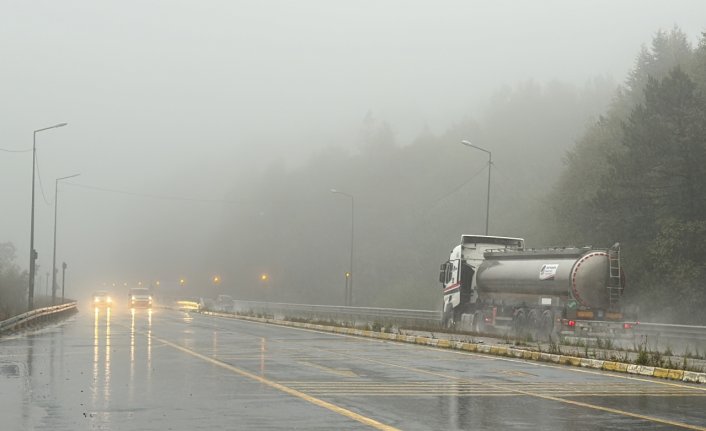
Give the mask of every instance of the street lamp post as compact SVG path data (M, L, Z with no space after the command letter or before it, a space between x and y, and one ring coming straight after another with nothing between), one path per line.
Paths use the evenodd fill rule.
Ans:
M36 155L36 133L55 128L66 126L69 123L60 123L49 127L38 129L33 132L33 154L32 179L31 202L30 252L29 275L28 309L32 311L34 304L35 265L37 254L34 248L34 237L35 193L35 177Z
M65 273L67 266L67 265L64 261L62 264L62 304L64 303L65 283Z
M57 268L56 267L56 253L57 231L57 219L58 197L58 185L59 181L75 177L81 174L75 174L68 176L62 177L55 180L54 217L54 230L53 253L52 280L52 305L55 305L56 295L56 291L58 287L56 281Z
M488 178L487 191L486 214L486 224L485 235L487 236L489 232L489 211L490 193L491 175L492 157L492 153L485 149L475 145L464 139L461 143L467 146L484 152L488 154Z
M347 291L345 297L345 305L350 306L353 302L353 266L354 258L353 260L354 252L354 197L350 194L340 191L336 189L330 189L331 193L343 195L351 199L351 228L350 251L350 257L349 270L346 277L347 285Z
M348 304L349 281L350 279L351 273L347 271L346 270L345 276L344 295L344 303L347 304Z

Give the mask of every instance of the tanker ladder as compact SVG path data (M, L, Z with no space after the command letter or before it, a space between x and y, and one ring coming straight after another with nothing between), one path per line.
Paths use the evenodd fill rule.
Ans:
M622 277L622 272L620 258L620 243L615 243L608 252L609 260L609 279L607 287L609 294L609 302L611 308L618 305L623 292Z

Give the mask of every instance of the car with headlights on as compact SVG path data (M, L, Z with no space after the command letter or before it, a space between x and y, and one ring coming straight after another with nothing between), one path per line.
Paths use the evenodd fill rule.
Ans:
M152 308L153 299L148 288L131 288L128 294L128 304L130 308Z
M112 299L107 291L96 291L93 295L93 306L96 308L108 308L112 306Z

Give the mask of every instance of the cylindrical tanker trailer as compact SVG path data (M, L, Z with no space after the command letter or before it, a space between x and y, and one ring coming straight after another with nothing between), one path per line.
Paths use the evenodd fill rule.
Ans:
M517 238L471 235L463 235L461 244L452 250L449 260L441 266L440 281L444 287L443 322L448 328L460 324L478 331L499 327L511 327L518 333L530 333L547 334L563 329L593 332L613 332L629 329L633 323L625 322L625 314L620 303L625 283L620 261L619 244L603 249L588 247L568 247L540 249L524 249L524 239Z

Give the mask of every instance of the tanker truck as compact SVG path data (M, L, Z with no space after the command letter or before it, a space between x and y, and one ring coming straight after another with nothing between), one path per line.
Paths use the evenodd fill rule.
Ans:
M474 235L462 235L461 243L453 248L448 261L441 265L439 279L443 287L442 324L448 328L458 326L478 332L492 332L496 330L511 330L517 335L529 334L540 337L560 332L565 333L616 334L629 332L636 323L636 311L626 312L620 301L626 284L620 260L620 247L618 243L609 248L577 247L559 247L539 249L526 249L522 238Z

